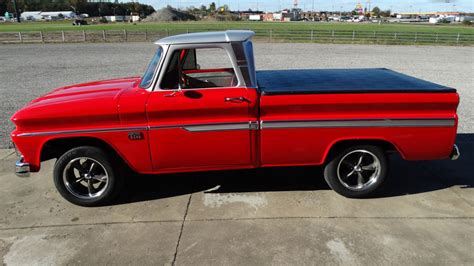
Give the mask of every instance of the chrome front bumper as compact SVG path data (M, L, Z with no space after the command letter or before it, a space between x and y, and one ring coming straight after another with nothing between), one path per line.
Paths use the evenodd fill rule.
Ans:
M24 158L22 156L17 162L16 160L15 169L15 174L19 177L29 177L30 175L30 164L26 162L24 162Z
M457 160L460 156L460 152L458 146L455 144L454 143L453 149L451 153L450 158L452 160Z

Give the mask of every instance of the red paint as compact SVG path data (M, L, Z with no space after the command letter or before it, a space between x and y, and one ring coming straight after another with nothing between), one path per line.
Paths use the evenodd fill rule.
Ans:
M457 119L456 110L459 100L457 93L384 93L260 96L256 89L236 88L219 88L186 90L170 97L171 91L161 91L149 92L138 87L139 78L128 78L75 85L58 89L33 101L14 115L11 120L18 126L11 136L17 147L31 166L31 171L39 171L41 150L47 141L58 138L89 137L100 139L109 145L136 171L142 173L156 173L247 168L264 166L305 165L319 165L324 163L327 153L334 144L343 140L382 140L392 143L407 160L443 159L449 156L455 139L457 124L453 127L337 128L307 128L190 132L183 129L179 125L227 123L246 123L253 121L343 120L364 119L437 119L446 118ZM138 127L142 129L107 132L60 134L36 136L18 136L23 133L76 130L91 130L128 127ZM129 131L140 132L145 136L142 140L128 140ZM224 101L225 97L244 97L250 101L236 102Z

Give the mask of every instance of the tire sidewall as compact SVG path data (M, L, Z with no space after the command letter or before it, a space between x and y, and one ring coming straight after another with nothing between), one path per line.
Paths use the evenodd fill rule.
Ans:
M58 191L65 199L74 204L87 207L104 205L110 202L116 193L117 187L117 178L109 158L103 151L98 148L90 146L82 146L70 150L61 156L55 163L53 174L54 183ZM108 176L108 184L106 189L103 194L96 198L90 199L85 199L79 198L70 193L66 187L63 180L63 171L67 164L72 160L79 157L89 157L99 162L106 169Z
M330 161L325 167L324 172L324 177L329 186L335 191L340 194L346 197L353 198L361 198L368 197L374 195L376 191L380 188L386 179L388 174L388 160L384 150L377 146L369 145L356 145L358 146L353 146L344 150L334 157ZM339 179L337 173L337 169L340 162L343 157L354 150L364 150L368 151L372 153L377 157L380 162L380 174L377 180L371 185L367 188L363 190L358 191L352 190L344 186Z

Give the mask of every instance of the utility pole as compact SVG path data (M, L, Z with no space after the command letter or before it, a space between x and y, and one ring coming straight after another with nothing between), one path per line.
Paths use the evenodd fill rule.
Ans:
M17 22L20 23L21 21L19 11L17 7L16 0L13 0L13 6L16 14Z
M368 4L368 9L369 17L371 17L371 1L369 0L367 0Z

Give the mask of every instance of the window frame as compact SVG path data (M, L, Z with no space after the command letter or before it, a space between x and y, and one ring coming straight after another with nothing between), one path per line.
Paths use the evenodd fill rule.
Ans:
M167 89L161 87L162 81L164 77L164 70L168 67L171 60L173 54L176 50L189 49L217 48L223 49L227 54L231 63L234 73L238 81L236 86L224 87L193 88L189 88L183 89L187 91L190 90L203 90L229 88L245 88L246 86L241 72L236 60L233 49L230 43L211 43L207 44L177 44L169 45L164 59L157 78L154 85L154 91L176 91L176 89Z
M149 86L142 86L143 78L143 77L147 71L148 73L149 68L149 64L147 67L144 74L142 76L140 82L139 87L143 89L148 90L151 88L153 88L154 84L155 77L157 74L157 70L160 66L160 65L163 60L163 58L165 55L164 53L165 51L162 46L159 45L154 54L151 60L153 60L158 51L161 50L160 58L159 59L156 65L154 71L153 69L153 74L148 85ZM151 61L148 63L151 64Z
M161 72L161 70L165 61L165 60L168 56L169 45L157 45L160 46L156 49L162 49L162 54L160 60L155 69L151 84L146 88L139 87L141 88L151 92L154 91L157 83L157 80Z

